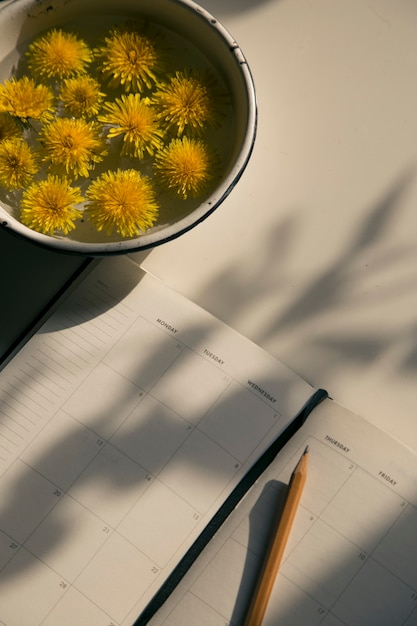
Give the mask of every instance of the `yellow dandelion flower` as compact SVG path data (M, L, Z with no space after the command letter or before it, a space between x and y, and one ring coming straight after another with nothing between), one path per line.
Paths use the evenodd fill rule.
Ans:
M22 137L22 128L14 117L6 113L0 113L0 142L5 139L9 139L13 137Z
M155 163L155 168L162 185L166 186L184 199L188 199L189 195L196 197L205 192L213 177L213 172L216 166L215 159L206 146L201 140L189 138L185 136L181 138L175 138L164 148L156 154Z
M0 113L7 113L23 122L27 122L30 119L43 122L48 122L52 117L54 97L50 88L42 84L38 84L31 78L25 76L19 79L11 78L0 85Z
M71 187L67 179L48 174L46 179L31 184L23 194L21 202L21 222L34 230L51 236L62 232L65 236L75 228L75 220L82 217L83 212L75 206L84 200L79 188Z
M155 193L150 178L141 175L136 169L122 170L110 171L103 174L91 183L86 193L87 199L86 210L89 217L99 232L104 230L109 236L115 230L123 237L131 237L142 234L157 221L159 206L155 198Z
M52 29L44 35L35 39L29 46L27 53L29 68L35 76L44 79L58 78L59 79L66 78L85 71L86 67L93 60L93 55L87 44L72 33L67 33L59 29Z
M93 122L88 122L83 119L66 118L57 118L50 124L43 127L40 133L39 138L43 148L43 161L49 163L54 171L76 178L80 176L88 177L90 171L96 163L101 162L107 153L102 140L99 136L97 124Z
M34 175L39 169L34 151L30 147L23 139L16 137L3 140L0 144L0 184L10 191L16 189L25 187L31 182Z
M97 118L103 123L113 125L108 132L108 137L113 138L122 134L124 145L121 153L134 156L140 159L144 158L146 151L151 157L155 151L162 147L162 140L163 134L155 119L155 114L153 109L150 105L148 98L141 98L139 94L130 94L126 96L122 95L120 99L116 98L114 102L106 102L103 107L106 112Z
M98 115L105 94L100 91L100 83L92 77L88 75L79 75L81 76L65 79L60 88L59 96L68 114L78 117L92 117Z
M135 31L115 28L104 41L104 46L96 48L95 55L99 60L99 69L105 78L113 86L123 85L126 92L133 91L141 92L146 88L151 89L156 79L156 75L160 61L156 46L150 38Z
M178 72L166 82L160 83L153 95L153 101L158 111L158 117L163 120L167 127L175 129L178 137L186 131L193 134L199 134L208 125L215 126L219 124L220 116L221 100L214 77L209 74L203 76L198 70Z

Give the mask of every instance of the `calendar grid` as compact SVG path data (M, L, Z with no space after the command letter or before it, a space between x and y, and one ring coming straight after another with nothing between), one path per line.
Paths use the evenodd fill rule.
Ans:
M307 485L273 593L272 606L265 619L265 626L302 626L306 623L327 626L369 626L372 622L389 626L415 626L417 622L417 582L413 554L417 556L417 540L407 541L414 536L417 522L417 507L404 497L400 490L382 482L375 469L347 458L345 453L331 448L322 439L310 433L299 441L278 471L269 473L267 485L249 516L244 517L226 542L221 544L204 563L185 596L184 602L191 603L193 610L213 611L213 624L236 626L241 623L244 607L241 601L233 612L229 598L222 603L222 577L220 573L231 561L236 572L231 574L230 585L240 589L238 597L250 595L251 580L244 573L252 562L252 572L256 571L266 545L264 539L249 539L256 530L263 528L277 501L284 501L284 485L288 483L296 460L308 445L311 464ZM177 624L181 603L170 618L160 622L161 626ZM409 553L403 562L395 556L400 546ZM384 617L379 612L384 603Z
M152 280L143 292L151 296L143 314L143 299L129 296L121 303L106 293L107 287L91 274L89 279L5 369L1 410L13 420L21 413L29 419L26 433L4 455L0 487L5 495L0 514L0 583L6 590L5 601L0 607L0 619L8 626L49 626L64 618L65 607L74 606L79 623L88 618L93 626L126 626L130 614L146 604L219 507L257 455L268 446L292 417L283 417L280 396L275 407L239 377L239 352L221 365L211 357L228 346L228 330L216 321L210 332L182 331L177 336L159 321L173 314L171 299L177 302L178 296L157 285L168 298L153 302L155 284ZM249 354L253 351L252 377L256 377L256 361L261 373L271 361L261 350L248 343ZM190 312L213 324L213 318L180 297L186 320ZM212 332L221 329L221 349L214 346ZM202 337L209 348L204 351L197 343ZM305 402L311 390L303 384ZM180 326L181 317L170 326ZM34 604L28 616L26 606Z

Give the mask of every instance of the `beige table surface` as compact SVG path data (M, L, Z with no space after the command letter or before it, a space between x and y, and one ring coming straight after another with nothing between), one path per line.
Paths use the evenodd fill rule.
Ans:
M335 400L379 425L417 450L417 5L413 0L203 0L202 4L220 20L235 37L249 62L257 88L259 111L259 131L253 156L239 185L217 211L199 227L175 241L153 250L145 261L146 266L179 290L282 360L313 385L326 388Z

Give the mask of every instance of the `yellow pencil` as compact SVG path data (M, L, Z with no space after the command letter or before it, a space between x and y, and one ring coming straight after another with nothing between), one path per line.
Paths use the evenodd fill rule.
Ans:
M307 447L294 470L290 481L287 496L282 514L277 522L277 526L265 558L245 622L243 626L260 626L262 622L273 586L283 555L291 529L296 513L307 476L308 460L308 447Z

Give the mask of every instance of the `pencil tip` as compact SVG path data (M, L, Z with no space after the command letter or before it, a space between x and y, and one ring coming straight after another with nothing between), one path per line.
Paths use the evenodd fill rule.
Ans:
M307 445L304 451L304 454L307 454L309 451L309 446Z

